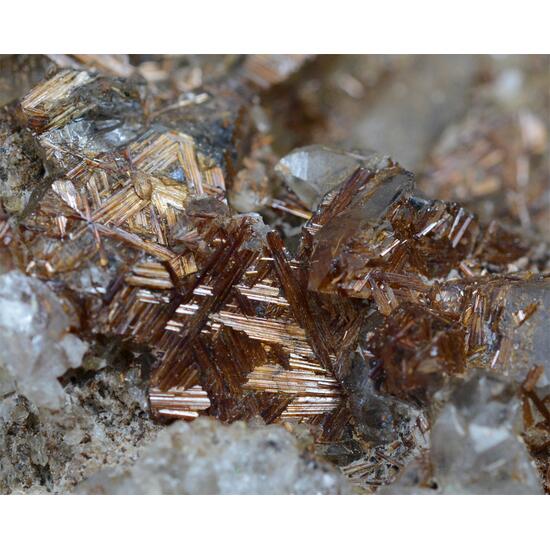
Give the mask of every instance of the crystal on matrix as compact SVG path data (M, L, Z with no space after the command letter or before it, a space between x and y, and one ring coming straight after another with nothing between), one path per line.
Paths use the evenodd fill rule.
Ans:
M521 413L521 404L518 398L518 385L508 378L479 369L472 369L464 380L458 380L435 397L432 413L435 417L431 430L430 444L405 467L393 484L382 489L382 494L540 494L543 488L535 467L534 456L539 458L538 467L545 469L544 444L540 446L540 436L532 426L521 421L525 416L525 402Z
M4 477L0 490L58 490L93 474L105 453L114 453L117 471L100 475L78 489L121 492L348 492L332 468L309 453L331 460L359 491L484 492L490 482L504 492L536 492L540 489L515 420L521 400L526 441L543 480L550 462L547 451L548 409L548 250L536 237L487 219L474 205L427 198L417 191L414 175L384 154L316 145L298 148L277 161L274 150L284 148L258 114L266 95L281 92L279 84L305 64L307 56L195 57L51 55L46 78L17 83L20 98L0 112L0 325L0 406ZM260 417L267 424L280 423L296 435L307 428L311 442L305 450L281 427L253 427ZM539 141L535 156L540 157L543 133L527 118L522 122L525 139ZM519 156L517 176L523 182L532 156ZM128 461L110 445L114 440L129 441ZM32 434L36 444L27 460L17 460ZM530 206L516 211L523 223L538 211ZM140 447L155 430L163 432L151 447ZM123 359L100 351L104 346L117 348ZM82 369L77 369L88 346L83 339L93 342ZM52 443L64 429L63 444L52 451ZM111 394L119 396L130 408L123 412ZM113 414L129 427L117 431ZM197 417L212 416L223 425Z
M412 191L414 184L413 176L395 165L378 172L360 169L334 192L331 197L326 197L315 216L307 223L313 234L313 251L311 257L311 270L308 287L312 290L328 291L337 288L346 291L349 287L351 295L368 297L371 293L368 277L368 261L368 256L360 257L353 261L354 255L368 254L368 247L371 241L373 229L380 224L385 213L403 194ZM350 277L361 278L362 285L347 282ZM367 251L360 248L356 252L353 248L354 241L359 248L362 242ZM340 265L344 271L339 273Z
M382 321L375 334L368 343L370 350L380 365L379 385L388 393L403 398L413 398L425 403L429 401L433 392L440 388L450 376L462 373L465 367L466 357L464 348L465 330L454 317L443 312L425 306L406 303L397 307Z
M225 421L261 415L267 420L279 418L306 418L326 415L338 408L341 396L331 370L333 359L323 347L323 363L314 350L321 342L311 342L307 336L311 326L299 318L301 308L309 308L304 289L294 277L292 266L279 239L273 234L266 235L267 227L253 215L209 217L212 205L204 202L196 211L188 211L188 231L196 233L196 259L200 275L189 279L170 302L170 293L174 294L175 282L160 270L157 275L149 268L150 278L136 275L136 270L126 279L126 283L113 298L108 312L108 329L148 342L159 357L158 370L153 374L152 405L154 410L175 416L187 414L181 405L194 392L198 401L188 400L190 417L202 408Z

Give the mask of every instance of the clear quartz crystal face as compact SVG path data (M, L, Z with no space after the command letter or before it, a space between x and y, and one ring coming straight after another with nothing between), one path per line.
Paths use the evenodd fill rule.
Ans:
M311 210L315 210L324 195L336 187L356 170L361 167L366 167L375 170L386 167L390 162L389 157L378 154L374 152L356 153L336 149L320 145L310 145L295 150L281 159L275 167L276 171L296 194Z
M442 493L498 494L541 493L541 487L535 467L521 439L520 403L515 394L516 387L506 378L474 369L468 376L466 380L455 388L434 422L431 433L431 455L435 475Z
M84 354L88 348L87 344L74 335L69 333L70 321L59 298L42 282L16 271L11 271L0 276L0 368L13 379L17 388L37 405L55 409L61 407L64 401L64 392L57 378L69 369L80 366Z

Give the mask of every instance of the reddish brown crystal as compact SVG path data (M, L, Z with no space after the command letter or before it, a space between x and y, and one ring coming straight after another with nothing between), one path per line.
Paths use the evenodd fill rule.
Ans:
M464 343L466 333L456 317L421 305L411 304L403 304L391 312L372 340L368 342L370 350L380 363L383 373L380 379L381 386L390 394L406 398L425 399L428 394L442 386L445 375L455 375L464 371L466 357Z

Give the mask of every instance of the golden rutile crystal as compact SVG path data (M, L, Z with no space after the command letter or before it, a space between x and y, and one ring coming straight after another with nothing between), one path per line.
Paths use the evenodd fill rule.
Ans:
M91 334L107 334L147 348L155 360L149 391L150 410L156 418L193 420L200 415L212 415L225 422L261 416L266 422L305 423L313 427L316 442L358 484L376 486L386 482L426 445L428 406L447 381L477 366L523 379L537 360L545 361L546 376L550 369L538 346L518 344L517 335L523 329L526 339L539 334L548 310L548 277L540 273L531 243L495 222L485 224L459 203L427 199L416 192L414 176L390 159L368 154L338 154L345 160L344 172L307 183L307 193L284 188L277 197L260 198L258 204L303 220L297 253L292 256L278 231L268 227L257 213L237 214L226 198L256 176L262 183L254 188L265 189L268 176L260 155L238 172L251 141L249 104L258 89L266 89L294 71L304 59L252 57L235 68L229 83L210 82L184 96L156 101L143 81L132 78L125 59L80 56L57 60L64 67L28 92L16 108L4 111L4 123L16 132L31 136L46 176L24 199L15 225L4 214L0 219L1 260L49 282L76 304ZM308 162L308 154L321 158L329 149L304 148L297 162ZM535 393L526 390L526 398L542 413Z

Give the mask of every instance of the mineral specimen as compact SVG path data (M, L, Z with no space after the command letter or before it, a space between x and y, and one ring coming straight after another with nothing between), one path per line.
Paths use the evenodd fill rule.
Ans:
M438 395L432 413L436 417L432 424L430 444L406 466L392 485L383 488L382 493L389 494L540 494L542 489L541 482L532 459L520 436L525 428L520 411L521 405L517 397L518 385L506 378L480 369L472 369L464 380L457 381Z
M443 199L460 201L476 212L483 219L499 219L512 224L518 224L530 231L537 231L543 236L547 233L550 213L550 193L548 187L549 169L548 131L541 119L532 112L532 106L526 107L517 116L494 108L488 112L478 108L460 124L452 127L447 130L434 150L427 169L420 182L422 189Z
M550 385L550 342L547 336L550 325L550 279L543 279L532 278L528 280L513 282L505 286L500 292L503 311L499 320L499 329L503 339L506 343L506 357L499 370L515 378L519 382L523 382L531 370L535 366L543 367L543 376L539 379L542 385Z
M148 493L338 493L352 490L327 461L333 462L359 491L454 492L538 492L542 486L529 456L533 456L542 479L550 473L548 393L550 370L547 337L549 302L548 250L536 235L487 218L475 205L428 198L417 189L415 176L385 154L317 145L303 146L277 159L261 107L266 93L305 64L306 57L262 56L196 59L81 55L48 57L50 68L42 81L16 87L18 99L0 112L0 430L2 491L80 491ZM524 123L524 137L538 156L545 139L534 123ZM292 439L304 429L309 433L306 447ZM98 472L103 461L115 469ZM144 447L157 431L161 432L153 444ZM126 452L115 441L127 441Z

